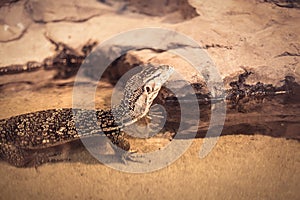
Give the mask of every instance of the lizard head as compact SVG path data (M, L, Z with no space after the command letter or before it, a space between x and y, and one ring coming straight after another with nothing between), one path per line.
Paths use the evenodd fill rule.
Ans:
M124 100L125 106L129 109L128 112L130 118L131 118L130 123L134 122L143 117L149 112L151 105L156 97L163 84L167 81L173 72L173 68L167 65L162 65L156 66L148 64L142 71L136 74L129 79L126 84L124 94Z

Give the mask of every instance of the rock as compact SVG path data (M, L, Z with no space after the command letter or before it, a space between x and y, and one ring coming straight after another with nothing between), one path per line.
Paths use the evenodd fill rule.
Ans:
M23 36L27 30L27 29L31 23L31 20L28 14L24 9L24 5L25 3L24 1L20 1L15 3L12 2L14 1L9 1L4 4L0 5L0 27L1 31L0 36L0 42L7 42L15 40ZM11 7L10 3L13 3Z
M31 0L27 2L25 9L30 15L33 20L37 23L59 22L59 21L82 22L86 21L92 17L99 16L108 12L112 10L111 8L94 0L89 0L84 2L75 0L62 2L60 3L54 2L50 0L41 1L35 0Z

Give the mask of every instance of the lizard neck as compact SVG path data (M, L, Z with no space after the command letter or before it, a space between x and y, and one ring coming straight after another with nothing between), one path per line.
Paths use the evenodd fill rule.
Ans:
M139 118L135 116L133 116L133 113L131 109L127 103L125 101L121 100L120 104L112 107L111 112L116 123L121 127L123 127L131 124L137 121Z

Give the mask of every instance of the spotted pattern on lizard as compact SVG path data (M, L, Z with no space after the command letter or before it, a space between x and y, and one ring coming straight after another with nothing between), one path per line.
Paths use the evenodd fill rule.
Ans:
M143 117L147 114L154 99L157 95L161 87L168 79L173 72L173 68L166 65L162 65L157 67L149 64L142 69L143 70L130 78L126 84L124 91L124 96L120 104L107 111L101 110L87 110L67 108L47 110L24 114L5 119L0 120L0 157L13 165L20 167L26 166L30 163L36 166L49 161L47 153L41 154L33 154L32 152L67 143L81 138L104 133L110 139L113 144L126 151L130 150L130 144L123 136L122 128L135 122Z

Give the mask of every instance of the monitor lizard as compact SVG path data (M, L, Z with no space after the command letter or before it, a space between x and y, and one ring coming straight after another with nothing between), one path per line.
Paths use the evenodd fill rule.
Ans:
M89 110L66 108L46 110L24 114L0 120L0 157L16 167L24 167L31 165L37 166L50 161L51 156L46 153L38 154L33 150L39 150L67 143L81 138L104 133L114 145L126 151L130 150L130 145L123 135L122 129L126 126L134 123L145 116L149 111L151 105L158 93L161 87L168 79L173 72L173 68L167 65L156 66L148 64L141 71L130 78L125 85L124 96L120 103L109 110ZM96 123L91 122L94 117Z

